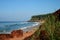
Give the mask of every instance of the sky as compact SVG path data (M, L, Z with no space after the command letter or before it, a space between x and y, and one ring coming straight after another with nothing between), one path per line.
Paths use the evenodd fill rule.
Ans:
M34 15L39 15L44 14L51 13L59 9L60 7L60 0L0 0L0 21L26 21L32 18L30 17Z

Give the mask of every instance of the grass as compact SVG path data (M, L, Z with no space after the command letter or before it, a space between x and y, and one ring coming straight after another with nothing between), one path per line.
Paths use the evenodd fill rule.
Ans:
M58 17L59 16L56 16L52 14L46 14L48 15L43 15L33 16L33 19L30 19L34 21L37 19L38 16L38 21L40 19L41 21L41 19L45 20L45 23L41 25L38 29L30 38L30 40L60 40L60 21ZM44 32L41 34L41 31L45 31L45 35ZM35 16L35 20L34 18ZM42 36L43 36L43 37L42 38Z
M48 15L47 17L45 17L46 22L43 24L43 26L42 26L43 28L40 29L46 28L44 30L46 30L48 32L49 35L48 36L49 36L49 40L60 40L60 34L59 33L60 33L60 21L56 21L56 17L54 15ZM36 37L39 37L40 33L41 30L39 29L37 31L34 35L36 35L36 37L35 38L34 37L31 37L32 38L32 40L34 40ZM44 27L43 26L44 26ZM40 30L40 31L39 30ZM40 39L39 40L40 40Z

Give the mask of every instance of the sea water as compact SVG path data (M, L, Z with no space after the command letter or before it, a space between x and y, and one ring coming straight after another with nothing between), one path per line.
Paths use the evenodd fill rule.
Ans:
M9 33L13 31L13 30L17 30L22 29L22 30L27 28L30 27L37 25L37 23L35 22L24 22L18 21L20 22L15 22L11 21L13 22L7 21L9 22L0 22L0 34L7 33Z

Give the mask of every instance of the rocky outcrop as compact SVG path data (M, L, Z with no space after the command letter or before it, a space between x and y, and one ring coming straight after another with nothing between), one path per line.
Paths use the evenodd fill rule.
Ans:
M57 11L52 14L55 15L56 19L56 21L60 21L60 9L58 10Z
M31 40L32 39L32 40L55 40L56 39L56 40L60 40L60 30L59 29L60 29L60 9L50 14L46 14L46 15L38 15L36 16L36 15L35 16L32 16L32 17L30 21L37 21L37 20L41 20L42 19L42 20L47 20L47 22L46 22L40 27L40 29L37 30L37 31L40 30L39 32L34 33L31 37L28 37L25 40ZM38 37L34 35L38 35ZM50 25L49 23L51 23ZM45 28L45 30L43 30ZM52 38L55 38L55 39ZM52 32L50 33L50 32ZM51 34L53 34L51 35ZM44 27L43 26L44 26ZM43 27L43 28L42 27ZM46 28L45 27L46 27ZM51 27L51 28L50 27ZM41 29L42 29L42 30ZM53 30L52 29L53 29ZM40 33L40 34L39 34ZM38 35L39 34L39 35Z
M11 32L11 34L14 38L14 36L18 37L22 37L23 35L23 31L21 30L15 30Z
M10 34L0 34L0 40L9 40L7 39L12 38L14 37Z
M53 13L55 14L56 15L60 14L60 9L59 9Z
M18 37L22 37L23 35L23 30L15 30L10 33L12 34L0 34L0 40L9 40L11 38Z

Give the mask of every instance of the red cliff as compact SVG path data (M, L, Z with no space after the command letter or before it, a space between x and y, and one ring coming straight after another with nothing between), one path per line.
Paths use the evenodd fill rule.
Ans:
M22 37L23 35L23 31L21 30L15 30L10 33L12 34L0 34L0 40L9 40L9 38L18 37Z

